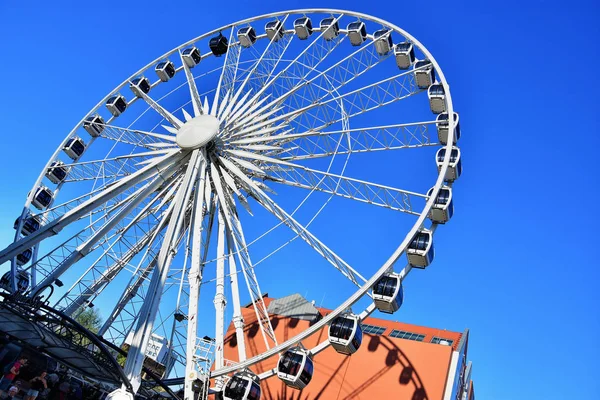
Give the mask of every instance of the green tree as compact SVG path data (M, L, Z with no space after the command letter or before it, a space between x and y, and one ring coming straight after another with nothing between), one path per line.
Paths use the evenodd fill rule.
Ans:
M84 310L75 317L75 321L90 331L94 333L98 332L102 324L102 319L99 311L96 307L88 308L86 306L85 310Z

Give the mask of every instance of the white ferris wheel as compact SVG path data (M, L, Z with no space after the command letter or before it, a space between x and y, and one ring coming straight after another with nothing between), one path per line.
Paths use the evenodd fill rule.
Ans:
M29 303L36 306L29 319L41 314L50 316L33 322L55 335L77 327L69 321L85 308L101 301L111 307L90 355L66 345L44 347L47 353L66 360L68 366L123 385L111 397L127 399L144 388L142 369L149 342L160 326L167 344L170 378L179 378L185 389L185 400L194 398L196 392L221 391L226 399L260 399L260 381L276 375L291 387L304 388L312 376L312 357L330 345L338 352L351 355L361 344L360 321L375 311L394 313L403 302L402 282L413 268L426 268L433 260L433 237L437 227L449 221L453 214L452 185L461 174L460 129L444 74L435 59L419 41L390 22L356 12L325 9L305 9L268 14L229 24L186 42L143 67L103 98L72 130L53 153L27 197L22 214L15 223L15 241L0 252L0 262L7 271L2 278L4 303L13 308L0 312L5 327L19 326ZM276 337L264 303L259 264L281 253L294 238L305 252L314 253L354 288L335 310L294 337L284 340ZM331 200L402 216L408 224L385 262L363 270L344 261L330 244L334 238L316 236L310 225ZM254 355L246 350L241 312L243 298L250 300L266 350ZM111 344L130 348L121 371L107 355L103 365L93 353ZM232 363L224 359L224 332L230 319L235 327L239 359ZM301 219L297 211L310 196L325 198L310 218ZM315 348L305 348L301 342L329 324L329 336ZM252 366L271 357L280 357L276 369L257 374ZM411 175L409 188L384 181L391 176ZM271 233L275 228L286 230L293 239L279 243ZM272 248L258 261L252 251L256 242ZM199 305L207 295L214 304L211 317ZM388 168L361 168L385 156ZM411 170L394 169L395 160L410 160ZM271 228L261 228L266 214L272 218ZM364 174L357 178L351 165L358 165ZM316 274L311 268L293 273Z

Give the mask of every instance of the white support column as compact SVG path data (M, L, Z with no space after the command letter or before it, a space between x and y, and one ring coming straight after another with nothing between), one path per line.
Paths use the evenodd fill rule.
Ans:
M215 308L215 344L216 348L215 355L215 369L224 367L224 338L225 310L227 302L224 292L225 270L225 263L227 255L225 251L225 243L226 245L225 232L226 226L222 212L218 212L218 229L217 264L216 285L215 296L213 301ZM221 388L223 384L222 378L218 378L216 382L217 389Z
M159 254L156 267L151 280L146 300L140 312L140 316L133 337L132 342L125 366L123 370L136 392L141 384L141 372L146 350L153 328L171 262L176 253L176 247L177 235L185 218L185 206L191 191L191 184L194 180L198 170L199 150L194 150L191 157L181 186L175 198L175 206L172 218L169 223Z
M227 231L228 259L230 270L230 283L232 294L234 314L233 315L233 321L236 332L237 345L238 351L238 357L240 362L245 361L247 357L245 346L244 329L245 325L244 320L241 314L241 309L237 276L237 271L234 254L234 246L230 231Z
M192 259L188 276L189 284L189 299L186 350L186 370L184 392L184 400L194 400L194 395L192 388L193 376L197 375L196 366L194 360L197 335L198 317L198 304L200 292L200 286L202 279L203 266L201 262L202 257L203 210L206 205L208 211L209 203L207 203L205 197L206 193L205 186L209 184L206 178L206 160L204 152L199 163L201 163L199 176L196 186L196 194L192 230Z

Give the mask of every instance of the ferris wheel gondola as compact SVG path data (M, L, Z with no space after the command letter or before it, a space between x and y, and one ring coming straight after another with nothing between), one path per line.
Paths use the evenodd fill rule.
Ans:
M312 378L314 367L312 357L308 351L301 347L294 347L287 350L280 357L277 367L277 375L286 385L296 389L303 389L309 384Z
M390 314L396 312L401 306L403 302L403 292L402 281L399 275L394 273L387 273L378 279L372 289L373 295L373 300L375 305L379 311Z
M224 400L260 400L261 396L260 380L255 374L248 370L236 373L227 383L223 392Z
M358 316L349 313L340 315L332 321L328 329L329 341L334 349L339 353L349 355L355 353L360 348L362 341L362 330L360 324L360 320Z

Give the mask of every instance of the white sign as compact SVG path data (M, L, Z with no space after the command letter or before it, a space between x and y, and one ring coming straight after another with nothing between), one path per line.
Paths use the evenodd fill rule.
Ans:
M149 340L148 345L146 349L145 355L155 361L164 365L165 364L168 350L168 343L166 339L153 333ZM124 342L130 346L133 338L133 333L130 333Z

